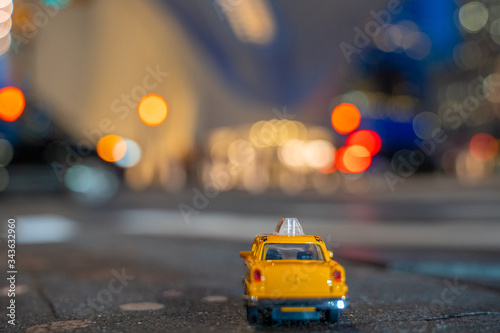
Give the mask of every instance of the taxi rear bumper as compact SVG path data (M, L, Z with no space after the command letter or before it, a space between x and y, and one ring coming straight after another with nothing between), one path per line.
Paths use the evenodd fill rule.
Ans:
M347 299L345 296L340 298L321 298L299 299L261 299L254 297L245 296L243 298L247 307L252 308L257 308L260 313L267 314L274 320L321 320L324 313L331 311L338 311L344 309L347 305Z

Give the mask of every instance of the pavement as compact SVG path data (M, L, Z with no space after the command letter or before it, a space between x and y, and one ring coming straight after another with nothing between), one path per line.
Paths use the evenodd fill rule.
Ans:
M237 252L249 248L249 243L195 239L186 239L143 236L113 236L104 234L83 236L70 243L35 245L24 245L19 249L16 305L16 326L12 327L3 320L1 328L7 332L147 332L180 331L248 332L255 330L247 325L242 300L242 261ZM290 323L255 329L258 331L323 331L374 332L401 331L416 332L439 331L498 331L500 327L500 291L469 283L454 278L436 277L347 260L338 255L336 259L345 266L349 288L350 306L342 313L339 323L331 325L316 323ZM4 310L8 306L7 299L2 291L1 305Z
M491 332L500 331L500 295L499 194L494 185L456 190L452 185L425 188L427 192L420 191L418 184L408 183L408 189L395 193L352 195L341 193L325 198L311 195L289 198L273 193L255 197L238 192L217 194L203 209L194 207L193 194L190 190L174 195L151 191L138 194L123 192L113 201L102 207L87 207L76 204L65 194L4 196L0 200L2 221L14 216L17 224L16 265L16 325L9 325L4 311L0 332L143 332L186 331L243 332L258 331L435 332L462 331ZM284 215L299 217L306 232L320 235L346 270L350 304L341 314L338 324L284 322L268 327L251 327L247 325L242 300L243 263L238 251L248 250L254 234L272 231L279 218ZM1 279L0 307L5 310L9 305L7 279ZM0 269L7 273L7 249L3 238ZM183 203L195 208L187 220L178 207Z

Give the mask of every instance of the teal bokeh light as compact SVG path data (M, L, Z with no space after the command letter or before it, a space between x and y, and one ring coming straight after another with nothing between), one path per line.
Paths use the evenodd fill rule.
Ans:
M53 7L51 8L62 9L67 7L71 4L72 0L43 0L44 3L48 6Z

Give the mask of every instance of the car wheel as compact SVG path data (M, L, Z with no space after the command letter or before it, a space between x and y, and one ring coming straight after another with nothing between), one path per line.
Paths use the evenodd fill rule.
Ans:
M328 311L328 322L331 323L337 323L339 319L339 310L337 309L332 309Z
M247 305L247 319L249 324L253 326L257 325L261 322L260 321L259 311L257 307L248 307Z
M272 317L272 309L269 309L265 310L260 313L262 320L262 324L265 326L270 326L273 324Z

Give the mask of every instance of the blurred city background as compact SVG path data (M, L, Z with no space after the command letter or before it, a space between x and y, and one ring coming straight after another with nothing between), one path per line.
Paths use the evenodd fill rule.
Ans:
M239 296L240 264L237 249L246 250L255 234L272 231L281 217L298 216L306 232L321 235L340 259L381 267L459 280L500 291L500 205L500 3L496 0L422 0L301 1L297 0L0 0L0 205L3 219L19 217L18 240L31 258L48 243L77 248L74 259L89 256L137 259L144 254L146 265L164 264L192 277L194 266L154 255L165 245L144 239L164 239L180 248L192 246L180 240L197 239L196 247L232 262L228 298ZM41 280L37 282L54 310L53 318L84 318L83 312L58 312L58 308L72 308ZM354 273L354 299L368 307L360 276ZM26 271L42 275L52 266L26 258ZM215 280L225 265L221 258L214 266L199 269ZM473 311L500 310L498 297ZM82 261L91 270L97 267L108 273L114 267ZM44 313L26 320L33 325L46 322ZM216 285L194 279L184 283L204 287ZM237 246L216 247L219 241L238 242ZM182 282L172 284L182 289Z
M119 6L112 2L56 0L52 1L13 1L2 0L0 41L1 93L0 190L5 193L39 191L65 191L83 203L104 203L122 189L140 192L147 189L161 189L171 194L191 186L209 184L220 191L244 191L254 194L277 190L286 195L313 192L329 195L337 191L358 192L395 190L403 180L415 174L430 174L453 178L468 185L486 181L498 172L499 91L500 7L495 1L472 2L466 1L372 1L367 11L359 10L359 3L339 5L331 2L218 0L210 1L125 1ZM141 98L156 93L168 103L168 118L152 128L139 119L138 106ZM96 153L97 142L106 135L118 135L124 142L116 148L118 141L109 143L107 149L115 149L115 156L105 160ZM331 115L336 106L346 114L336 130ZM343 106L353 104L361 119L357 122Z

